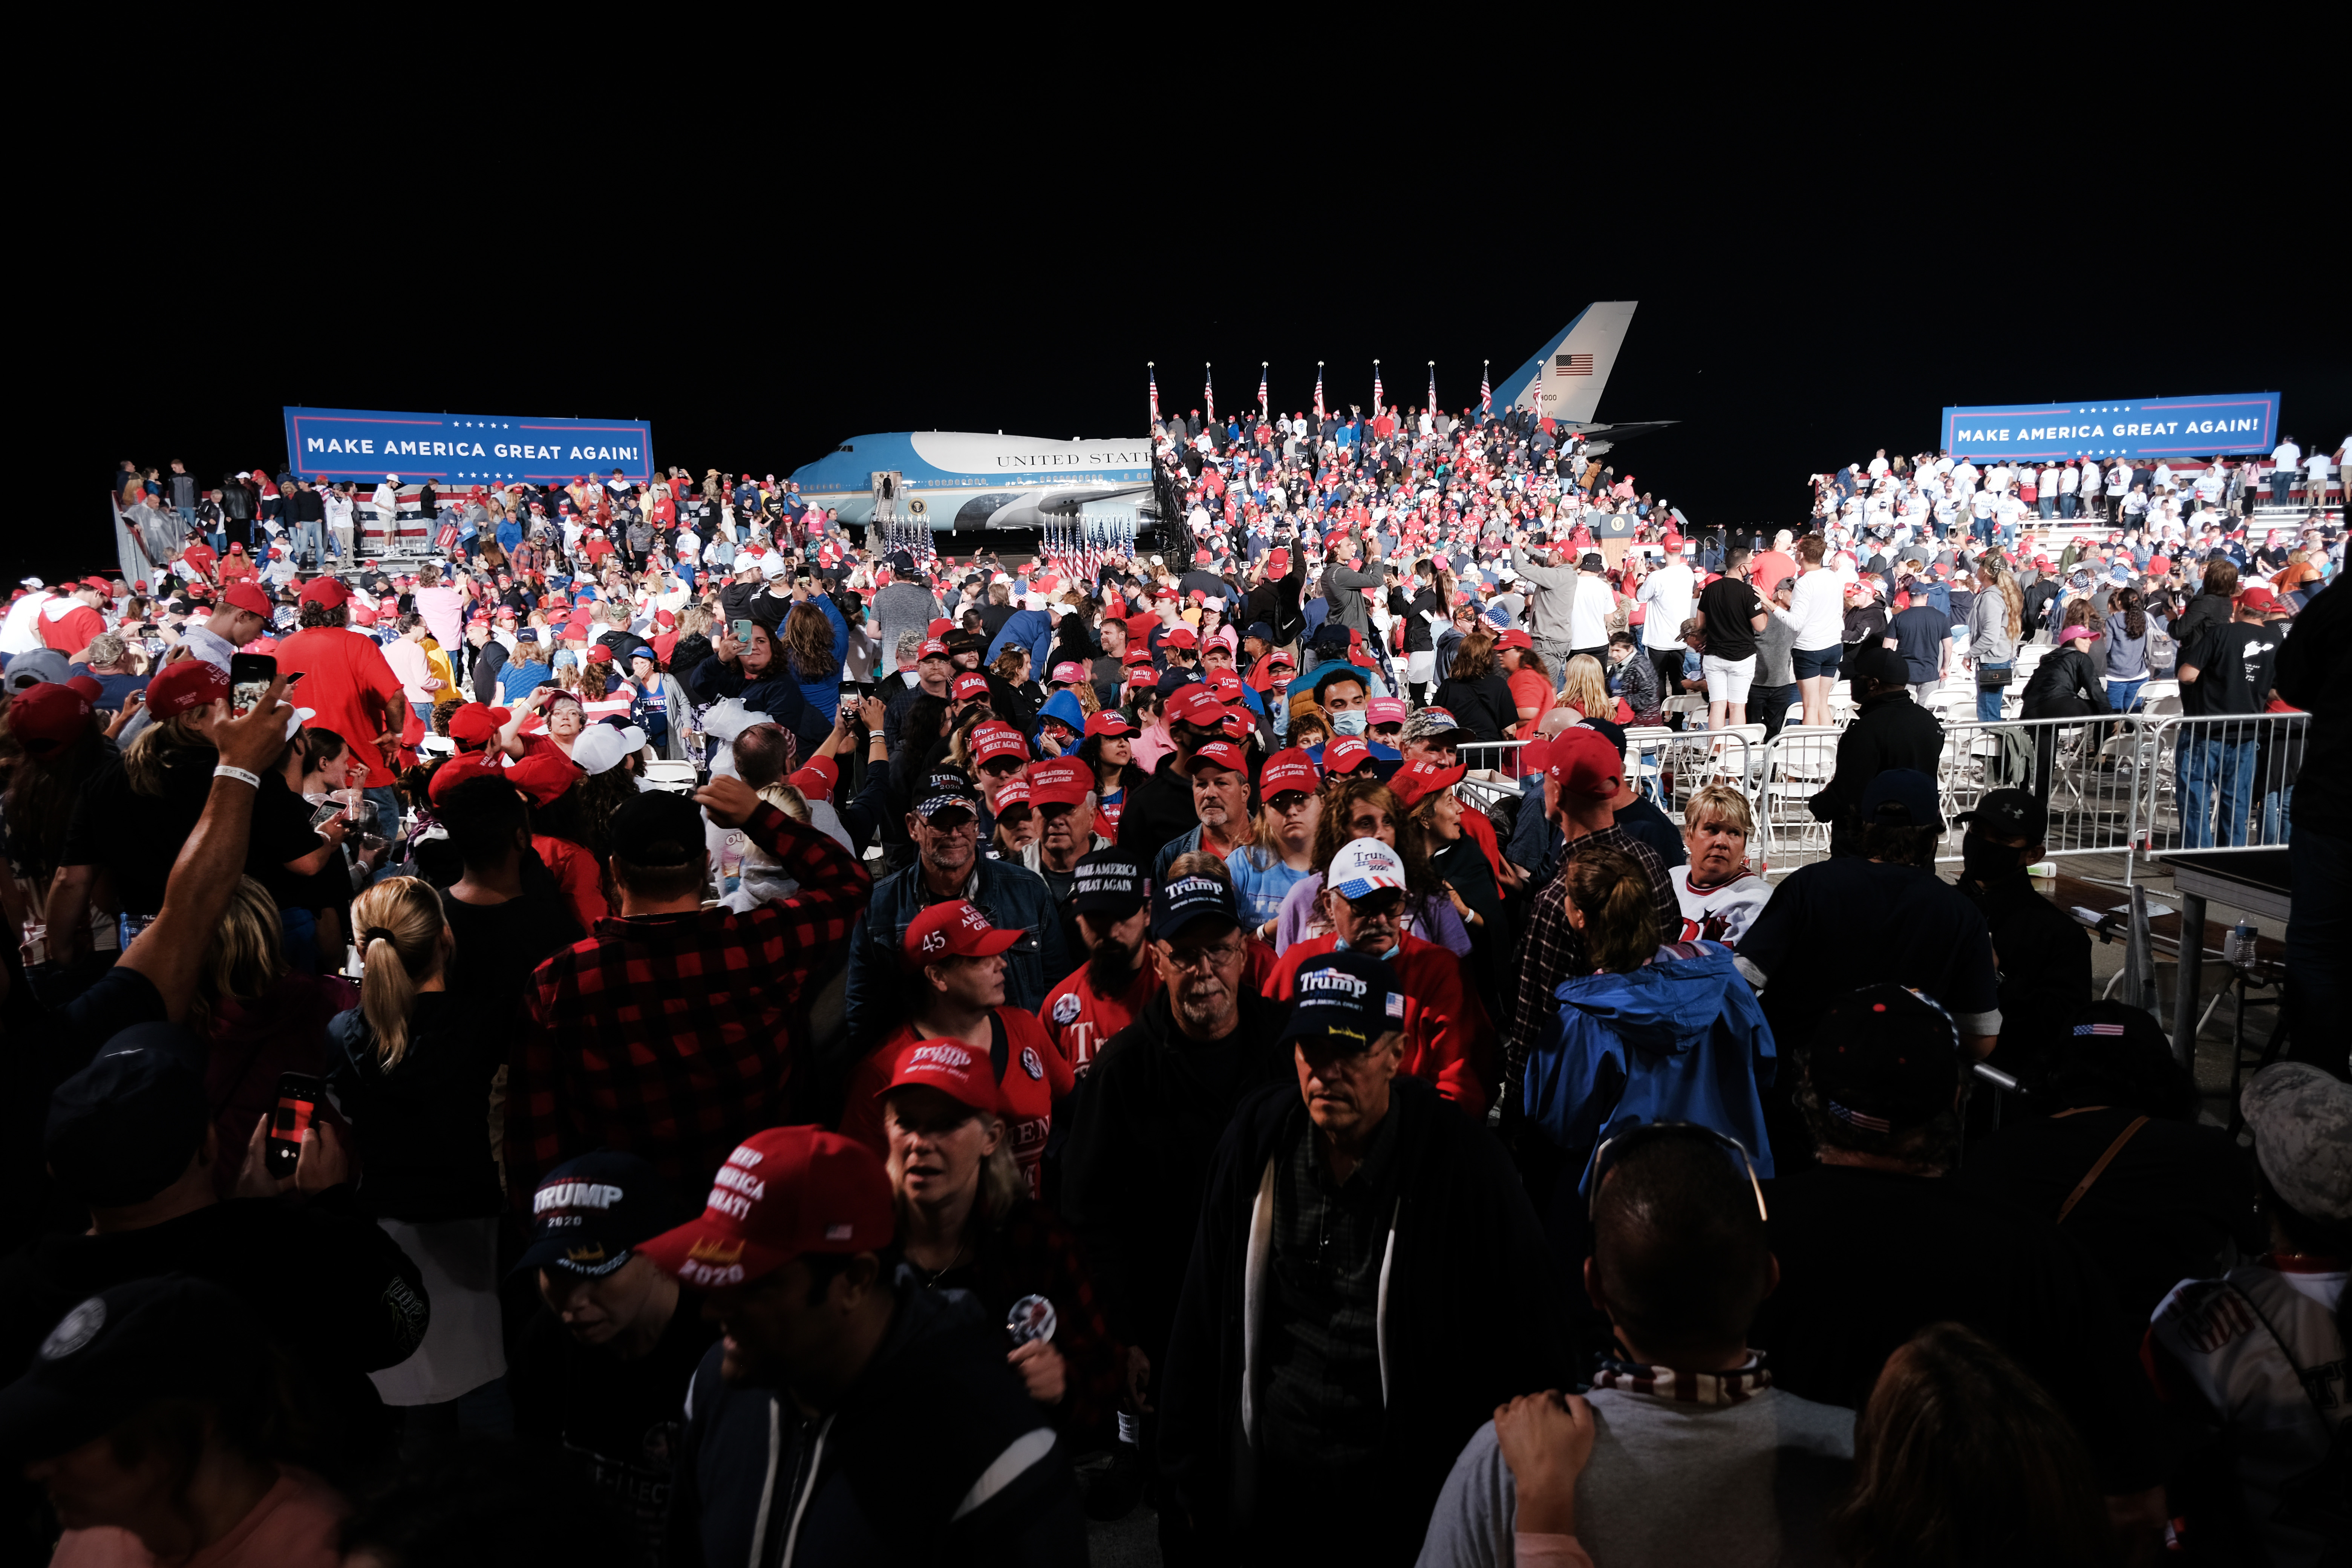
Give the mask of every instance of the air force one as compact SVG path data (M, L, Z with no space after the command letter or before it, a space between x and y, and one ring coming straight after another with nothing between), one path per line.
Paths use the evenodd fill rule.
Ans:
M855 525L910 524L950 533L1040 529L1050 524L1098 523L1140 534L1160 523L1149 438L1055 440L984 433L923 431L855 436L792 476L811 503L836 510L842 521ZM1603 301L1588 306L1549 347L1494 387L1497 407L1533 410L1585 437L1591 451L1606 452L1612 443L1665 427L1671 421L1612 425L1592 420L1636 306L1634 301Z

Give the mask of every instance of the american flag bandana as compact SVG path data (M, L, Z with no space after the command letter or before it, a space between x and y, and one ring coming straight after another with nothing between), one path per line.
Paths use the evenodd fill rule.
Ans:
M1691 1372L1634 1362L1604 1352L1597 1360L1592 1386L1652 1396L1674 1403L1715 1407L1741 1404L1773 1385L1763 1352L1750 1350L1747 1365L1726 1372Z

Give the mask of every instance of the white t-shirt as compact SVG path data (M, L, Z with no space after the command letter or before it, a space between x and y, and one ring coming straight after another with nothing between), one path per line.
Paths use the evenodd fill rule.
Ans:
M2292 468L2299 464L2303 456L2301 448L2291 440L2283 442L2272 454L2273 464L2281 468Z
M1570 611L1570 647L1588 649L1604 646L1610 640L1606 619L1614 604L1614 597L1604 578L1599 574L1580 572Z
M1638 594L1639 601L1650 606L1644 618L1643 643L1649 648L1668 648L1680 646L1679 628L1690 616L1695 589L1695 577L1689 566L1677 560L1646 577Z
M2070 464L2057 470L2056 486L2057 493L2063 495L2075 493L2079 487L2082 476L2078 468Z

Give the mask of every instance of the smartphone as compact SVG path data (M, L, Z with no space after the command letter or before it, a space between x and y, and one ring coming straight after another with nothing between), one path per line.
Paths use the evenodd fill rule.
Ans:
M748 618L738 618L731 623L731 634L737 641L748 643L751 639L754 628L754 622Z
M345 808L341 803L330 800L315 806L309 825L314 831L342 816Z
M231 703L233 716L242 717L251 710L267 692L277 673L277 664L274 656L234 653L230 662Z
M267 1168L271 1177L281 1179L293 1173L299 1161L302 1141L324 1100L325 1085L320 1077L288 1071L279 1076L277 1104L271 1117L267 1143Z

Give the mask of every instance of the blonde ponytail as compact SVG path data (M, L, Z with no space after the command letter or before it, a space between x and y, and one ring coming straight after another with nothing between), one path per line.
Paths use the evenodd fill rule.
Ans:
M375 1041L380 1066L387 1072L397 1068L408 1046L410 1017L420 983L430 979L442 968L444 917L436 891L420 878L395 878L372 887L358 895L352 907L352 927L364 963L360 1006Z

